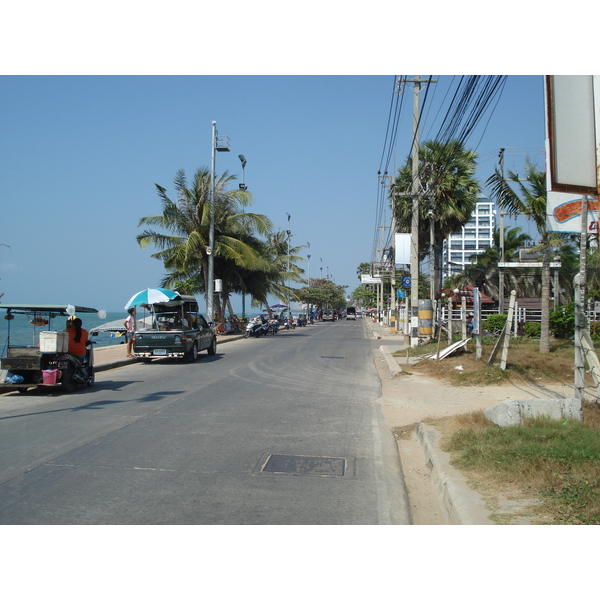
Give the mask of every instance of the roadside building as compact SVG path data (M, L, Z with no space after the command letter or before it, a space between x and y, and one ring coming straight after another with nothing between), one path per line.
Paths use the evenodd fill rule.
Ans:
M494 244L493 234L496 220L496 212L495 203L480 193L477 203L469 221L462 227L460 232L450 235L444 243L443 250L443 262L445 266L443 279L457 273L461 272L466 266L470 265L472 256L483 252Z

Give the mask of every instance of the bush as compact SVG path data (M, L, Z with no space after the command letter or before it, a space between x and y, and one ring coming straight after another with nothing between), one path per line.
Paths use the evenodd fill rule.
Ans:
M486 319L485 323L485 327L490 331L500 331L504 328L508 315L504 314L489 314Z
M568 339L574 336L575 318L575 306L573 302L562 306L557 309L550 312L549 319L550 328L551 328L556 338Z
M531 338L539 338L541 335L541 323L537 322L531 322L526 322L524 328L524 336Z

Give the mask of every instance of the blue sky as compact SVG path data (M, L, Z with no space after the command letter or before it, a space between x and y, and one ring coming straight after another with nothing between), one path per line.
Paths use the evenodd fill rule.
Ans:
M163 273L162 264L136 244L139 218L161 212L154 184L165 186L175 199L172 182L177 169L184 169L190 178L197 167L210 167L212 120L216 120L219 135L230 137L231 153L217 153L217 173L226 170L241 178L240 153L246 157L245 182L254 197L253 210L270 216L276 228L287 229L287 212L295 246L310 244L311 276L329 275L336 283L354 289L359 283L355 273L359 263L371 261L376 214L378 178L395 78L392 74L380 76L7 76L0 78L2 204L3 216L0 231L0 250L0 291L5 292L3 302L70 302L118 311L135 291L157 285ZM490 111L466 144L482 156L478 175L483 181L495 168L499 147L507 147L505 167L520 170L527 154L543 166L544 122L543 80L541 76L510 76L494 112ZM439 106L447 108L446 91L457 82L452 76L443 75L429 92L420 139L434 135ZM396 167L403 165L412 141L412 91L407 90L395 151Z
M101 5L73 0L35 1L1 4L0 69L0 245L0 277L1 301L75 303L119 311L134 292L158 282L164 270L135 242L139 218L159 212L154 182L171 189L176 170L184 168L190 176L198 166L210 166L211 122L216 119L220 134L231 138L232 153L218 156L217 170L241 174L238 153L247 156L246 183L255 196L254 210L267 214L279 229L286 228L289 211L295 244L311 243L311 275L319 275L320 259L338 284L355 288L357 264L371 259L378 188L378 174L395 74L440 74L434 99L440 105L453 74L509 74L504 93L484 132L482 124L467 143L482 156L478 174L483 180L493 171L499 147L506 147L506 169L521 170L526 153L544 146L542 74L589 74L597 71L596 36L581 32L581 22L590 11L589 3L575 0L565 9L540 10L539 3L507 0L500 6L467 0L428 4L373 0L366 5L307 0L301 4L264 0L250 4L231 0L217 4L173 0L168 3L106 0ZM396 151L397 167L404 163L412 137L409 110L400 124ZM372 554L382 593L397 581L395 568L381 568L382 553ZM407 547L430 551L434 530L401 532L411 540ZM431 109L423 126L422 140L432 130L437 109ZM389 533L379 528L371 546L387 545ZM305 551L305 545L289 543L289 531L285 531L286 560L293 546ZM221 532L210 537L212 549L223 543ZM411 570L419 569L419 562L411 561ZM367 588L373 596L372 577Z
M173 192L172 179L180 168L191 178L197 167L211 167L211 121L217 121L218 133L231 139L231 152L217 154L217 169L241 176L240 153L246 157L245 182L254 196L253 210L271 217L276 229L286 229L289 212L294 245L310 245L310 276L328 276L351 291L360 283L355 274L359 263L371 261L376 221L378 178L395 78L397 72L437 77L422 121L421 142L433 135L450 101L446 94L456 83L453 73L509 73L502 97L466 142L482 157L477 175L483 180L495 169L499 147L506 147L505 168L520 171L527 155L543 166L544 123L543 72L565 72L574 45L540 46L539 37L529 35L534 9L521 5L517 21L508 10L493 19L498 30L510 24L511 49L492 43L492 29L463 24L469 35L462 35L443 6L424 31L402 30L402 35L389 35L388 22L414 17L418 9L373 2L370 11L339 11L340 4L306 3L301 11L267 1L249 8L236 2L209 10L177 0L168 8L140 10L141 2L105 3L103 12L62 0L50 8L44 3L2 7L0 14L9 25L0 45L0 164L2 213L0 245L0 289L4 302L48 302L85 304L118 311L135 291L159 284L163 266L135 243L140 217L160 213L155 182ZM403 165L410 148L412 92L407 91L394 154L395 167ZM560 23L566 28L574 17L567 16ZM203 26L197 31L190 26L201 19ZM586 52L578 40L577 51Z

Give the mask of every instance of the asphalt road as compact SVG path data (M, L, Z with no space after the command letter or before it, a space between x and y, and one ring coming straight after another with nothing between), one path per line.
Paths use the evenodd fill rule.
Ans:
M320 323L264 338L235 341L221 345L213 358L203 353L195 364L180 363L166 359L148 364L138 363L96 374L96 385L70 394L0 395L0 524L408 524L410 517L395 440L382 418L379 403L381 387L373 361L374 340L368 338L361 319L353 322Z

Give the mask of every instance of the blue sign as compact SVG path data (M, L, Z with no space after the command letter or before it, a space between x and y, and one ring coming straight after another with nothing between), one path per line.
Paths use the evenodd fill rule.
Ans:
M411 286L411 276L409 275L405 275L402 279L402 283L403 287L408 288L412 287Z
M397 297L401 299L402 299L406 298L406 295L404 291L400 289L397 289Z

